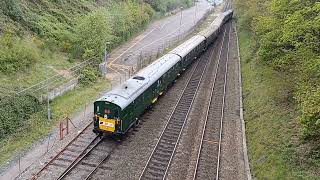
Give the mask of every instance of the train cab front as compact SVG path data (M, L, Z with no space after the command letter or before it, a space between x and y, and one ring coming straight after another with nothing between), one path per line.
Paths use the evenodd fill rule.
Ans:
M121 108L118 106L112 103L105 101L96 101L94 104L94 118L93 116L94 123L94 127L93 132L98 135L116 135L121 134L121 122L119 116L120 116Z

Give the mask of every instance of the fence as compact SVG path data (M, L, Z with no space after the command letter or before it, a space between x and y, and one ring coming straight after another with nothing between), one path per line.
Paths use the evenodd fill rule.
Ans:
M127 52L121 55L118 61L126 62L129 57L131 61L137 62L131 66L126 66L119 64L112 63L107 66L103 65L106 63L99 64L107 68L107 72L115 75L111 77L113 85L120 84L126 79L130 78L130 76L151 63L170 50L175 47L181 42L185 40L190 37L199 25L199 24L205 20L212 10L210 8L200 20L191 27L187 29L181 30L180 28L164 37L159 38L151 43L144 46L139 49L135 50L135 52Z

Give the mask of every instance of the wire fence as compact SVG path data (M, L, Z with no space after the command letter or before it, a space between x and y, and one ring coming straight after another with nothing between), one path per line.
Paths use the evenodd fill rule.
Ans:
M199 21L189 28L183 30L179 28L175 31L148 44L138 49L133 52L128 52L123 54L118 58L117 62L127 62L129 58L131 62L135 62L128 65L114 63L107 66L107 72L114 75L109 79L112 79L113 86L120 84L141 69L145 67L178 45L183 42L192 35L199 26L208 16L212 10L210 8L205 14Z
M40 100L44 100L48 98L51 100L60 95L61 95L69 90L73 89L79 82L79 75L82 70L89 65L94 65L98 61L94 58L91 58L75 65L63 71L67 72L67 75L58 73L52 76L47 76L47 78L39 82L28 87L23 88L16 91L10 90L12 91L10 91L3 87L0 87L1 90L6 93L6 95L13 97L13 96L17 96L27 94L31 94L36 97ZM50 67L46 66L46 71L50 71L49 70Z
M123 54L119 57L119 61L124 62L129 60L134 63L129 65L125 64L107 64L101 63L98 68L107 74L102 74L108 76L112 83L111 88L119 84L120 84L141 69L145 67L169 51L190 36L204 19L205 19L212 10L208 10L204 16L191 27L182 29L183 25L178 28L173 32L170 33L165 36L155 40L150 43L143 46L133 52L129 51ZM38 98L41 102L48 99L51 100L73 89L79 84L79 73L86 67L94 63L98 62L96 58L92 58L77 64L70 68L65 70L68 74L67 76L62 74L56 74L45 79L35 84L25 88L15 91L3 90L10 96L17 96L25 94L31 94ZM3 87L0 87L2 92Z

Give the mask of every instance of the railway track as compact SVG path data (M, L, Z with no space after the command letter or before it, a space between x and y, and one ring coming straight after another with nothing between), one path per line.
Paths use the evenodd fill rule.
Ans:
M230 38L231 26L228 22L226 25L227 36L220 51L219 59L219 63L215 70L214 76L211 88L210 98L206 113L205 120L202 132L201 141L199 146L199 150L197 156L197 162L194 170L194 174L193 179L219 179L220 160L222 136L223 128L224 112L226 91L226 86L228 69L228 65L229 43Z
M84 154L82 154L80 158L70 164L64 171L57 179L57 180L68 179L90 179L94 174L97 170L99 168L103 168L102 166L104 162L108 159L118 144L119 143L110 138L101 138L97 137L94 141L86 150Z
M174 154L187 118L193 103L194 99L199 87L202 78L209 62L209 58L200 58L197 62L196 67L193 71L182 93L165 127L161 134L159 139L148 160L148 161L141 174L140 179L163 179L165 178L172 159Z
M56 174L63 172L65 168L69 166L72 162L77 160L85 151L96 139L96 135L92 132L92 127L93 123L91 122L74 138L58 153L35 174L33 175L32 179L34 180L40 178L46 179L50 179L54 178Z

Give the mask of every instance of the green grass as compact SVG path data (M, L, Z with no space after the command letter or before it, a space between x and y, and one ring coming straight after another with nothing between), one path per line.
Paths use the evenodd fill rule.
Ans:
M72 63L66 60L66 58L63 54L59 53L53 53L49 51L43 54L46 56L38 63L27 71L21 72L19 72L15 74L11 74L9 75L0 73L0 87L4 87L7 89L18 92L18 91L28 87L46 79L46 65L48 65L49 66L48 71L48 77L50 77L57 74L56 70L67 69L72 66L76 64L77 63ZM66 78L62 78L59 82L64 80Z
M301 128L298 121L294 106L290 102L290 94L291 90L286 88L288 83L283 76L260 62L257 59L254 51L256 46L254 36L244 28L239 27L239 39L242 62L242 66L244 107L244 116L246 123L246 128L249 158L252 174L256 179L320 179L320 177L315 175L318 171L314 165L306 162L303 158L306 154L303 150L303 144Z
M57 124L62 118L66 116L71 117L74 113L78 111L82 108L89 102L93 101L99 96L101 92L110 88L110 82L106 80L100 80L93 85L86 87L77 87L74 91L70 91L63 95L55 99L51 104L52 111L53 115L53 120L48 123L46 118L45 111L40 112L33 115L29 122L29 128L23 130L18 133L13 135L6 139L0 141L0 164L6 163L14 155L31 147L34 142L46 136Z

